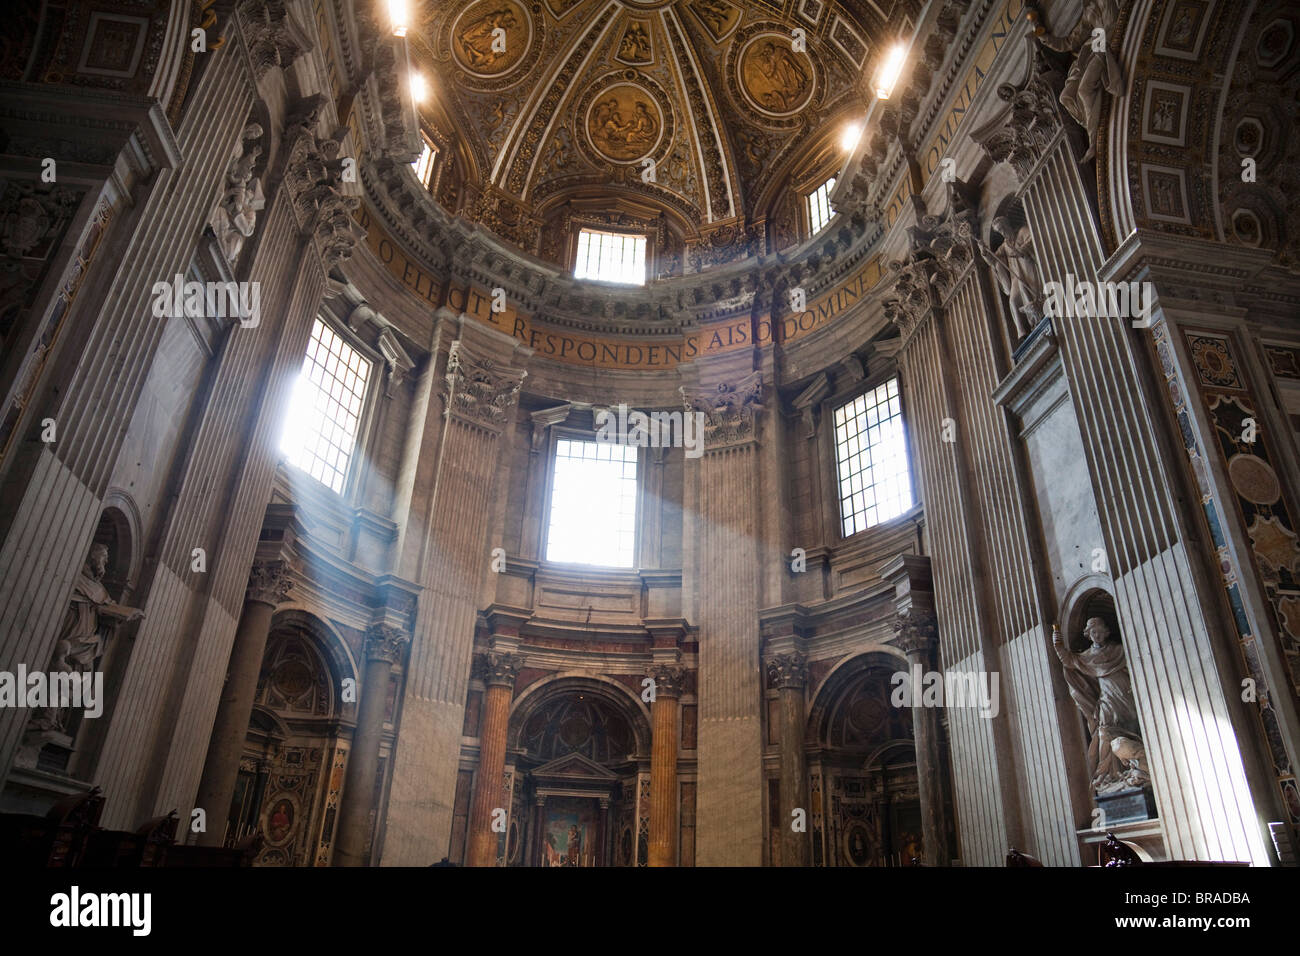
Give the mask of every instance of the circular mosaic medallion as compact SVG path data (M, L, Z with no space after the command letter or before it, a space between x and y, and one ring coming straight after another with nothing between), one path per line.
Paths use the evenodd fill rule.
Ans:
M521 5L513 0L479 0L466 7L456 20L451 31L450 44L455 61L469 73L481 77L498 77L510 72L525 56L533 40L532 19Z

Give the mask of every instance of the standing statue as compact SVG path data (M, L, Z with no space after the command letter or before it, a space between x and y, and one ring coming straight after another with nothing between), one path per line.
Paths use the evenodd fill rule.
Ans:
M1017 342L1026 336L1042 313L1043 293L1036 262L1032 254L1032 238L1027 225L1016 230L1006 215L995 217L992 226L1004 240L995 251L977 238L977 246L982 256L992 269L1002 292L1008 297Z
M210 224L225 258L233 265L237 260L245 240L251 237L255 229L257 214L266 204L260 180L251 173L261 155L261 146L256 142L263 134L262 126L251 122L245 128L227 169L223 196L210 215Z
M108 566L109 552L106 545L96 542L91 547L86 561L73 587L70 604L61 627L49 668L51 672L83 675L93 672L102 657L107 640L118 625L143 618L143 610L117 605L101 583ZM24 739L24 749L30 752L31 760L50 737L68 734L72 728L70 708L51 706L34 709Z
M1087 620L1083 633L1092 643L1086 650L1076 653L1067 646L1059 631L1053 627L1053 645L1062 665L1071 697L1085 718L1089 734L1088 759L1092 788L1097 795L1146 786L1150 780L1124 649L1118 640L1110 641L1111 631L1100 618L1094 617Z
M1070 34L1064 37L1049 33L1042 27L1036 28L1035 34L1044 45L1057 52L1074 52L1075 56L1059 99L1063 107L1087 131L1089 147L1083 158L1084 163L1095 157L1096 139L1104 93L1118 95L1122 89L1122 73L1118 59L1109 50L1108 36L1119 16L1118 4L1113 0L1086 0L1082 14Z

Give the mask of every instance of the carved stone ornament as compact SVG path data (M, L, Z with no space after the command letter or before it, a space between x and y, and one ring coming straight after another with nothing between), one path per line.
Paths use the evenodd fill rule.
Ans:
M490 652L480 656L478 663L479 674L487 685L513 686L522 665L522 656L514 654Z
M350 257L354 247L363 234L352 218L352 213L359 205L359 197L346 195L342 187L343 160L338 157L346 129L338 129L331 138L320 138L315 131L324 105L324 98L318 94L299 102L286 124L285 140L288 153L284 182L292 198L295 216L301 233L311 237L326 273L337 263Z
M1007 104L994 120L972 135L994 162L1008 162L1022 181L1027 180L1031 171L1043 156L1062 124L1057 97L1065 78L1048 62L1039 44L1029 41L1029 76L1019 85L1004 83L997 88L998 97Z
M252 566L246 591L246 600L277 606L285 601L292 586L291 569L287 561L279 560L257 560Z
M396 664L401 658L406 645L410 643L410 636L404 629L387 623L373 624L368 630L366 637L366 654L368 659L384 661L390 664Z
M763 385L760 372L755 371L736 384L720 383L711 388L688 389L685 385L680 388L687 412L703 412L705 416L705 449L709 450L719 447L758 439L759 414L762 410Z
M310 38L289 16L285 0L242 0L237 9L256 78L260 81L272 67L287 68L312 46Z
M899 613L893 625L895 633L894 644L909 655L926 653L936 646L938 641L937 621L933 612L926 609L911 607Z
M451 344L443 393L445 414L459 418L469 423L495 428L501 426L506 420L510 410L515 404L527 371L502 365L490 358L474 355L460 338Z
M779 654L769 660L767 670L770 685L778 690L806 687L808 680L808 670L806 657L800 653Z
M654 681L656 697L678 698L682 694L686 671L681 665L664 664L652 667L650 675Z

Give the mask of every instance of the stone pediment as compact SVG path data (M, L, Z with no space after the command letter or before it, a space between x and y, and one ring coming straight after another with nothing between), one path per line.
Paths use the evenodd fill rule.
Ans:
M580 782L588 785L597 784L613 784L619 778L603 766L580 754L572 753L552 760L532 771L531 776L540 781L571 784L575 782Z

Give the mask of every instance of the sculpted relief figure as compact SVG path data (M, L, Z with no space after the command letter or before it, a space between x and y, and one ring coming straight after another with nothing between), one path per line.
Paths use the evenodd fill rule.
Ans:
M1007 216L997 216L991 225L1005 241L995 250L977 239L977 248L992 270L1002 291L1008 298L1017 341L1025 337L1041 314L1043 299L1042 287L1035 259L1032 254L1032 238L1026 225L1017 231Z
M1062 665L1071 697L1085 718L1089 734L1088 762L1093 790L1099 795L1147 785L1150 780L1124 648L1118 639L1111 641L1111 631L1100 618L1094 617L1085 622L1084 635L1092 642L1087 649L1077 653L1070 649L1054 627L1053 644Z
M493 43L501 35L494 32L500 29L508 36L510 31L519 24L514 11L506 5L489 11L468 24L458 39L459 49L469 66L478 70L491 70L508 55L499 42Z
M1062 105L1088 133L1089 147L1082 160L1086 162L1095 157L1096 137L1104 94L1118 95L1122 87L1122 72L1117 58L1110 51L1107 38L1119 15L1118 4L1113 0L1087 0L1082 15L1069 35L1064 37L1042 31L1037 34L1043 45L1059 52L1072 52L1076 55L1059 98Z
M74 585L68 609L61 627L49 668L51 672L81 674L92 673L103 654L107 640L118 625L143 618L143 610L117 605L101 583L108 566L109 550L103 543L96 543L91 547L86 561ZM24 739L24 747L38 751L49 737L69 732L71 713L69 708L46 707L33 710Z
M224 256L231 265L235 263L246 239L250 238L255 230L257 214L266 204L260 180L252 174L261 153L261 147L256 141L264 134L261 125L251 122L244 130L227 169L225 192L210 216L210 223Z
M772 41L765 41L753 56L752 65L746 76L748 88L757 101L766 108L775 112L786 112L799 104L805 96L809 81L808 71L791 50Z

